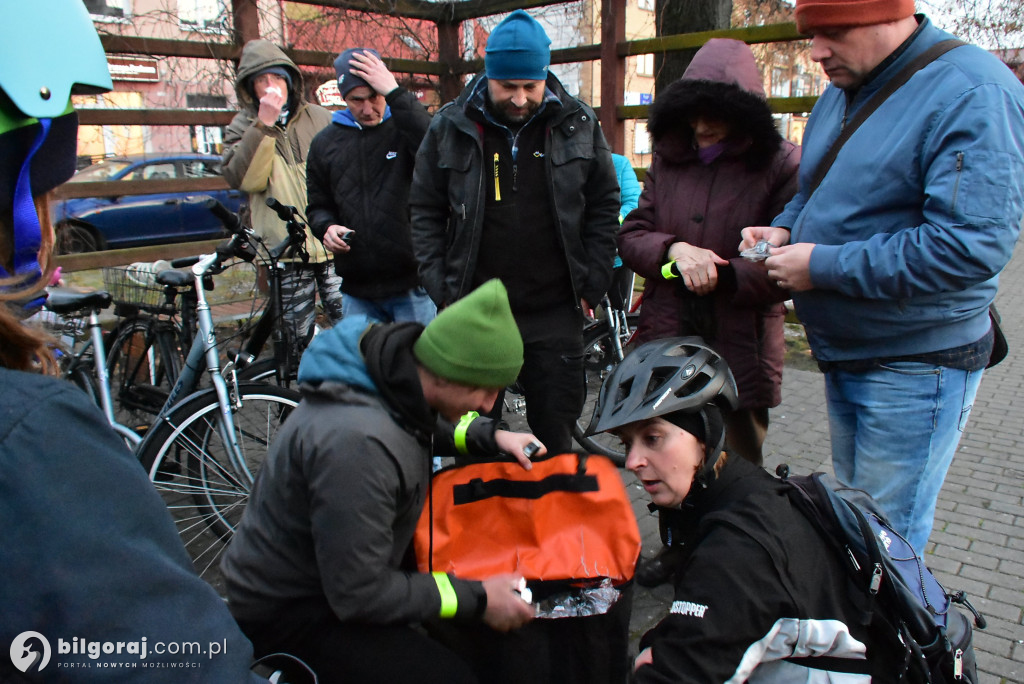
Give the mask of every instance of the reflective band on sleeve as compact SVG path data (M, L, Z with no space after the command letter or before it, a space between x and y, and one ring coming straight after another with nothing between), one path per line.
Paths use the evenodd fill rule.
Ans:
M673 271L672 269L675 262L671 261L662 266L661 271L663 278L667 280L679 277L678 273Z
M458 604L457 596L453 587L447 574L442 572L434 572L432 574L438 589L441 600L441 606L439 614L440 618L451 618L456 615Z
M468 454L468 448L466 442L466 438L469 426L475 419L479 417L479 412L471 411L461 417L454 430L454 442L456 449L460 454L464 455Z

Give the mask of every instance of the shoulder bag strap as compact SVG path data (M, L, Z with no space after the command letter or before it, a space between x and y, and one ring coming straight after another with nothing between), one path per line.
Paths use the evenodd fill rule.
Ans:
M807 195L813 194L833 164L841 148L866 119L892 94L901 87L918 71L943 54L966 43L957 39L948 39L935 44L912 61L890 80L884 87L871 97L843 129L817 167Z

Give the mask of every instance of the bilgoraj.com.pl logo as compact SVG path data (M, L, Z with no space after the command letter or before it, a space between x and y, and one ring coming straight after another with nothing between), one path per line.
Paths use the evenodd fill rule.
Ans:
M50 641L38 631L24 631L11 642L10 655L13 665L23 673L42 671L50 662L52 656L56 656L51 667L64 668L195 668L202 666L196 659L203 656L209 659L226 652L227 640L209 643L204 647L198 642L151 642L145 637L135 641L92 641L78 637L67 640L58 637L55 652L51 650ZM61 660L62 655L72 657ZM156 658L148 660L152 655Z

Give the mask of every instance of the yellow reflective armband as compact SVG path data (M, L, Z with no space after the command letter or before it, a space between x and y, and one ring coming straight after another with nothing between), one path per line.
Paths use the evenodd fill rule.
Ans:
M437 586L440 596L441 602L441 606L439 614L440 618L451 618L456 615L458 604L457 596L449 578L447 574L442 572L433 572L432 576Z
M479 417L479 412L471 411L461 417L454 430L454 442L456 449L460 454L464 455L468 454L468 448L466 442L467 433L470 425L475 419Z
M671 261L662 266L661 273L664 279L668 280L679 277L678 272L673 272L672 268L675 263L674 261Z

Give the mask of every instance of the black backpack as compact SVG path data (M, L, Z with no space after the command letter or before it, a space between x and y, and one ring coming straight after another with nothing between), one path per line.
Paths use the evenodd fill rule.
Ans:
M903 664L893 663L900 681L940 684L959 682L977 683L972 624L964 613L951 607L951 603L958 603L969 609L978 628L985 629L986 622L970 603L962 590L951 594L945 591L907 541L894 531L872 497L864 491L841 486L832 476L822 473L790 477L787 466L781 465L776 472L790 486L789 495L794 504L812 523L842 558L851 575L852 584L863 592L863 625L869 625L875 638L882 638L905 658Z

